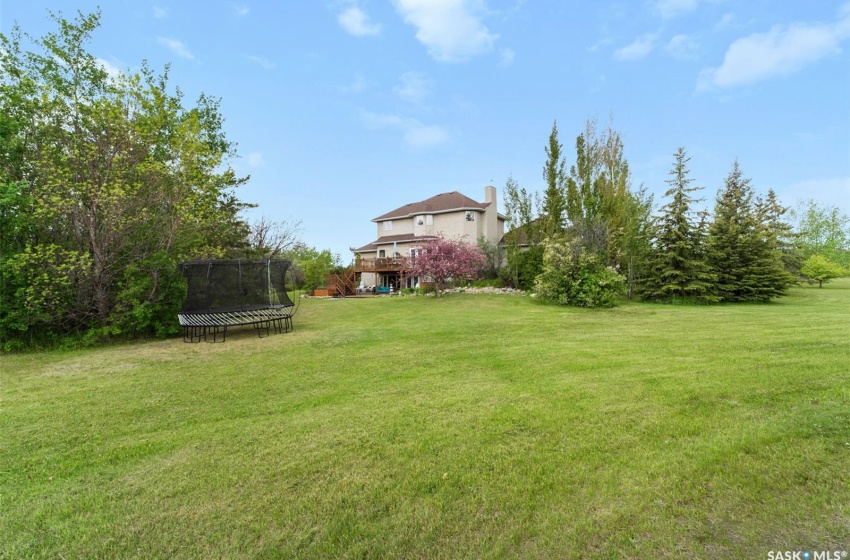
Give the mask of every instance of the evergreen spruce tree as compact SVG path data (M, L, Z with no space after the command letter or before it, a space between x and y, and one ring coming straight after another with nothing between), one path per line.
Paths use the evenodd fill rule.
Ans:
M681 146L675 155L675 163L667 183L671 186L664 196L672 199L661 209L664 214L655 221L655 244L649 256L647 276L641 290L644 299L660 301L669 301L684 299L709 303L718 300L713 291L715 278L712 274L705 259L702 240L705 236L704 215L697 225L690 207L697 200L690 195L701 188L688 186L694 181L688 177L687 163L689 159Z
M765 247L764 270L765 285L764 292L770 299L781 296L786 294L789 287L793 284L802 264L802 260L798 252L793 245L793 227L788 223L784 222L782 216L789 210L780 204L773 189L769 189L766 198L758 198L756 204L756 213L760 228L760 233Z
M750 178L743 177L739 164L735 161L722 189L718 193L713 220L709 229L708 249L709 261L717 277L717 293L726 301L768 301L784 294L791 283L791 276L785 271L779 248L779 239L787 230L780 220L782 210L773 194L771 203L763 200L754 203Z
M725 301L748 301L756 299L756 292L751 275L755 257L752 253L756 231L756 222L753 213L753 194L749 179L745 179L736 160L731 171L725 180L725 184L718 192L715 205L714 218L709 228L709 261L713 271L717 276L717 293Z

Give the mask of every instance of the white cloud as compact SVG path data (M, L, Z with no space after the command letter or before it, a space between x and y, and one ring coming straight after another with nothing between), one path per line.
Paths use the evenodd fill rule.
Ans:
M731 26L735 19L735 16L731 13L727 13L722 16L720 21L714 26L714 32L721 31Z
M365 111L361 113L362 120L367 127L373 129L379 129L395 127L401 128L403 125L403 118L396 115L371 113L373 112Z
M243 17L248 15L250 13L250 9L248 6L241 4L233 4L233 8L237 16Z
M371 86L372 82L368 81L363 75L357 74L354 78L352 82L346 85L340 87L340 90L344 92L357 93L363 91Z
M157 6L153 6L153 14L154 18L159 19L164 19L167 15L167 9Z
M194 54L179 40L162 37L157 37L157 43L166 47L170 50L177 56L191 60L195 58Z
M698 43L690 37L684 34L674 35L664 48L671 55L676 58L687 60L696 58L696 54L699 47Z
M814 199L825 204L838 207L842 212L850 213L850 177L839 177L841 178L811 179L787 186L775 189L780 200L786 205L792 205L798 200Z
M248 165L252 167L258 167L264 163L264 160L262 154L258 152L253 152L248 155L247 158Z
M722 65L717 68L707 68L701 72L698 83L698 91L714 88L728 88L755 83L776 76L787 76L820 59L841 52L841 45L850 35L850 3L844 5L836 22L828 24L795 23L788 25L777 25L765 33L757 33L734 41L727 50Z
M589 84L586 90L588 94L594 94L600 92L606 86L607 78L604 74L600 74L593 83Z
M254 55L249 55L247 58L256 64L267 70L275 68L275 63L270 60L263 57L258 56Z
M406 72L401 77L401 83L393 89L394 93L402 99L410 103L419 104L425 101L430 94L430 82L424 78L421 74L414 72Z
M439 145L448 141L449 137L449 133L444 127L437 125L424 125L417 121L415 125L408 128L405 132L405 141L409 146L417 148L426 148Z
M659 34L646 34L638 38L630 44L620 48L614 52L614 59L621 61L631 61L645 58L654 48Z
M416 148L428 148L443 144L449 140L450 134L445 128L439 125L427 125L413 118L389 114L379 114L366 111L361 113L362 122L369 128L376 130L386 129L397 130L403 133L404 141L408 146Z
M500 64L504 67L508 67L514 62L515 58L515 52L509 48L505 48L500 51Z
M602 39L594 44L585 49L589 52L595 52L604 47L612 43L614 41L609 37L607 37Z
M349 33L356 36L363 36L378 35L381 31L381 25L377 23L372 23L368 15L358 7L352 5L338 15L338 22Z
M96 61L107 74L109 77L114 79L119 77L124 74L119 68L104 59L100 58L95 58Z
M475 56L491 51L498 36L492 33L479 19L479 15L483 10L483 0L394 0L393 4L405 21L416 28L416 38L427 48L430 55L438 61L449 62L464 62Z
M657 0L654 6L663 19L671 19L692 11L697 7L699 0Z

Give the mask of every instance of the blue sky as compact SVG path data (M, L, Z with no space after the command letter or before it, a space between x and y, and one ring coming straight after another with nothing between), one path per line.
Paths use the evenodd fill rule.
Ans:
M736 158L758 192L773 188L787 206L807 197L850 211L850 2L815 0L639 0L627 2L570 2L551 0L441 0L135 1L101 0L102 27L95 32L90 51L112 69L136 71L144 58L157 70L171 62L171 83L182 88L189 103L202 92L221 98L227 136L238 144L237 173L252 175L239 198L261 205L248 216L302 221L303 237L308 244L340 253L346 263L352 258L348 249L374 240L372 218L407 203L455 190L482 201L484 185L496 185L500 197L509 174L529 190L542 190L544 147L555 119L570 164L574 142L589 117L609 120L622 133L636 186L642 184L660 200L676 148L683 145L691 157L691 174L710 202ZM62 10L66 17L96 9L97 1L1 0L0 30L7 34L14 22L36 37L53 28L46 9Z

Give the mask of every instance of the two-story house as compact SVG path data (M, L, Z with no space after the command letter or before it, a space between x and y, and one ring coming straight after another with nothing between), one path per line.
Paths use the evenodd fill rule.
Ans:
M497 212L496 188L488 185L485 189L485 200L482 204L458 192L443 193L421 201L408 204L374 218L377 228L377 240L353 250L355 257L355 272L360 274L360 287L416 287L420 279L409 273L411 260L423 243L440 235L447 238L458 239L474 244L482 237L495 244L500 242L504 234L505 217Z

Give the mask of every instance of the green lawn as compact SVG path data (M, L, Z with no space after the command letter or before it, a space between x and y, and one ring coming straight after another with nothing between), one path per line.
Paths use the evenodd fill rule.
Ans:
M292 333L260 339L249 329L228 336L226 344L185 344L178 339L89 350L1 356L0 557L91 558L318 558L766 558L769 550L850 550L850 279L819 288L803 287L775 304L702 307L625 304L613 310L593 311L549 307L525 297L458 294L442 298L384 298L340 301L303 300Z

